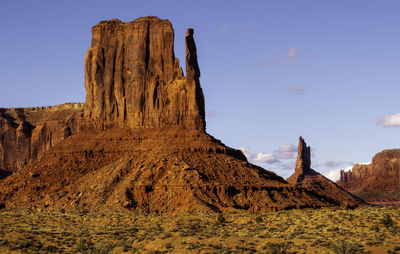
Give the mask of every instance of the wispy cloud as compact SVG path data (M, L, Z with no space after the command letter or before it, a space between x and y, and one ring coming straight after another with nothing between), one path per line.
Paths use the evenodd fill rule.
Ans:
M224 32L230 29L230 26L226 25L225 24L224 26L220 27L219 31L220 29L220 32Z
M297 59L300 51L297 47L290 47L286 53L282 52L278 54L274 54L267 56L264 57L260 65L264 67L270 66L270 65L274 64L278 64L285 63L289 65L294 65L297 63Z
M294 156L297 152L297 147L291 144L283 144L276 152L277 154L280 159L293 159Z
M260 65L263 67L266 67L270 65L270 63L269 59L265 57Z
M293 159L295 154L297 153L297 149L294 145L290 144L284 144L278 149L270 153L263 152L253 153L252 153L248 147L240 148L240 149L251 162L258 162L272 164L278 163L282 162L279 160L288 160Z
M342 168L349 165L353 165L355 164L354 162L346 161L341 161L329 160L323 163L319 163L315 165L318 167L331 168L337 168L341 167Z
M296 64L296 61L298 54L299 51L297 47L293 47L289 49L286 55L289 59L289 63L292 64Z
M299 95L303 94L309 89L305 86L303 87L293 86L289 86L288 88L288 92L291 93L293 93Z
M387 115L382 117L378 119L377 124L382 126L385 127L400 127L400 113L395 113L397 114Z
M208 118L215 118L216 116L216 111L213 109L212 109L208 111L206 115Z

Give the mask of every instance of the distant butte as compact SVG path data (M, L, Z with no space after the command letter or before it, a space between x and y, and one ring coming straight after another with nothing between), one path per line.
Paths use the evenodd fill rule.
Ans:
M373 204L384 205L400 205L400 149L388 149L390 150L385 150L378 153L374 156L371 163L367 165L361 164L357 164L353 166L352 170L345 172L343 169L340 173L340 178L336 183L348 191L362 198L368 202Z
M85 58L85 75L86 101L84 105L77 104L37 109L3 109L0 121L0 164L3 170L16 172L0 181L0 207L58 210L84 211L91 210L157 212L197 212L235 210L264 211L311 207L335 206L341 204L359 204L358 200L347 194L335 198L323 196L330 193L295 184L290 184L274 173L249 163L241 151L228 147L205 132L204 98L199 79L200 75L193 29L188 29L185 39L186 49L186 78L173 51L174 32L169 21L153 17L143 17L127 23L117 20L103 21L93 27L91 46ZM320 176L310 169L310 158L304 143L296 171L301 177ZM346 201L338 201L342 196Z

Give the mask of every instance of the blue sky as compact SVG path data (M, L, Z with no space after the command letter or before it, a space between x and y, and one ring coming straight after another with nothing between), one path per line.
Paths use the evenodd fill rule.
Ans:
M28 0L2 1L0 12L0 107L14 107L54 105L66 102L84 102L85 97L83 64L84 56L90 45L91 27L100 21L115 18L127 22L142 16L152 15L171 20L175 30L175 53L184 66L184 35L188 27L194 27L201 72L201 83L205 94L208 132L228 145L237 148L245 148L247 156L257 164L286 177L293 172L295 152L299 135L303 136L313 152L312 165L314 169L326 174L332 170L347 167L353 163L370 161L374 154L384 149L399 147L400 128L400 49L400 14L400 1L395 0L375 1L313 1L309 0L275 1L166 1L90 0L80 1Z

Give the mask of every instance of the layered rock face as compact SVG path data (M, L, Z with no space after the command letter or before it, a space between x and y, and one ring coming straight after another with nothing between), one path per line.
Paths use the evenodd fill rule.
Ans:
M7 175L6 172L13 172L18 170L30 162L41 157L45 151L75 133L79 130L79 115L83 113L83 104L75 103L70 103L57 106L43 107L26 108L0 109L0 171L4 171L4 175Z
M188 29L186 36L186 77L184 77L178 60L174 55L174 33L171 23L167 20L161 20L156 17L144 17L131 22L125 23L118 20L113 20L101 22L92 28L92 42L85 59L85 85L87 94L84 114L96 128L104 129L111 127L160 127L179 126L205 130L204 96L199 81L200 73L197 61L196 48L193 36L193 29Z
M340 176L340 180L337 181L338 184L350 192L355 194L363 198L370 203L383 204L400 203L400 149L392 149L388 150L385 150L375 155L370 165L357 164L353 166L352 170L346 172L342 169Z
M311 168L311 149L306 143L302 137L299 138L298 153L295 169L295 173L287 179L289 183L314 191L318 194L327 197L337 204L345 206L355 207L364 204L364 201L348 192L327 178L322 175Z

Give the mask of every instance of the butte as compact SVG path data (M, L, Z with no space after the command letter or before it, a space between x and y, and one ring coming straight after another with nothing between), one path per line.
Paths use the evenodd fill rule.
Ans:
M3 172L17 171L0 181L0 206L9 209L18 208L79 211L189 212L223 211L241 209L252 211L263 211L310 207L334 206L340 204L318 191L289 183L274 173L249 163L241 151L230 148L206 133L204 98L199 79L200 75L193 29L188 29L185 39L186 49L186 74L185 76L174 53L174 31L170 22L156 17L143 17L127 23L116 20L103 21L92 28L92 42L85 58L85 74L86 102L82 104L68 104L50 107L0 110L0 162Z

